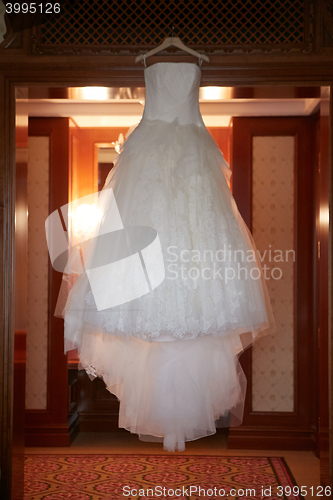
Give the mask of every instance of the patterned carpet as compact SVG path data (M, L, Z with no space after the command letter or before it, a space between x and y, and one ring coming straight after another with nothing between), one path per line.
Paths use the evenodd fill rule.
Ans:
M238 457L204 456L126 455L85 454L77 455L38 455L32 454L25 457L25 500L117 500L121 499L144 500L159 498L171 500L198 500L206 497L212 500L224 499L243 500L299 500L304 497L298 494L298 489L283 457Z

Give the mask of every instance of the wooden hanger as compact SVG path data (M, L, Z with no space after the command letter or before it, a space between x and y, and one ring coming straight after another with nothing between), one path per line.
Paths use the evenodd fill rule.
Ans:
M166 49L171 46L174 46L181 50L208 62L210 62L209 57L194 50L188 47L183 43L179 37L167 37L162 43L153 49L149 51L145 54L141 54L135 58L135 63L136 63L144 59L154 55L161 51Z

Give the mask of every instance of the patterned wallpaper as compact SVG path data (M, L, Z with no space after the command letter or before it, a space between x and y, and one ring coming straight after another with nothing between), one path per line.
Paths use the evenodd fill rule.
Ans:
M273 336L264 337L253 345L252 383L253 411L294 411L293 362L293 263L294 257L292 253L294 249L293 237L294 189L294 137L290 136L258 137L253 137L253 234L259 253L263 256L267 252L263 262L267 267L266 276L270 279L266 280L278 330Z
M49 213L49 137L29 137L28 147L28 263L27 326L26 381L26 409L47 409L47 354L48 284L48 263L49 259L45 234L45 221Z

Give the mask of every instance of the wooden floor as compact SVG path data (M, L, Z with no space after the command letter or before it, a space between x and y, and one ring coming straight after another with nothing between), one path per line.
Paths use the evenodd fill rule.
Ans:
M213 436L186 443L186 448L184 452L175 452L175 454L208 455L241 456L283 456L287 463L299 487L303 486L307 487L308 491L311 486L315 488L320 485L320 476L319 459L315 456L313 452L304 451L248 450L229 450L226 446L226 436L217 434ZM70 447L62 448L36 448L26 447L26 453L47 454L64 454L96 454L100 453L111 454L164 454L168 455L171 453L164 451L161 443L149 443L140 441L136 435L132 435L124 432L116 433L80 433L73 442ZM318 498L309 494L306 498Z

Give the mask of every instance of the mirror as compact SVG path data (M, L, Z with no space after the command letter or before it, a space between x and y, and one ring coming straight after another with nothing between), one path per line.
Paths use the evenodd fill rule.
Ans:
M98 192L103 188L107 176L113 167L115 158L118 156L118 152L116 150L115 143L95 143L95 148L96 168L95 172L97 173L98 183Z

